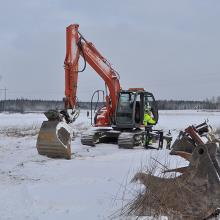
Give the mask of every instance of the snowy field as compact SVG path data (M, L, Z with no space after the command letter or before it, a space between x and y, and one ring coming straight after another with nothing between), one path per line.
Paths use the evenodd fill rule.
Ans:
M51 220L110 219L117 216L117 211L135 194L137 187L129 182L135 173L143 167L148 165L153 158L163 163L168 163L170 167L174 167L186 164L186 162L175 156L169 156L169 150L147 150L140 148L130 150L120 149L116 146L111 144L101 144L93 148L81 145L80 140L80 133L90 127L90 122L86 116L86 112L83 111L78 119L72 126L77 133L77 137L72 143L72 150L73 154L71 160L59 159L52 159L38 155L36 148L37 133L43 120L46 120L43 114L36 113L22 114L0 114L0 193L1 197L0 204L0 220ZM170 130L175 137L179 130L183 129L189 125L201 123L207 120L215 128L220 127L220 112L173 111L161 111L158 128L162 128L166 131Z

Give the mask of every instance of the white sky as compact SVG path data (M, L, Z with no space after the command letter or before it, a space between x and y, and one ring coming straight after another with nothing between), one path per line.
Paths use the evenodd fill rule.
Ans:
M219 85L220 81L220 0L214 0L113 0L109 1L101 0L61 0L13 0L1 1L0 12L1 16L0 23L0 89L7 88L7 98L61 99L64 95L64 74L63 63L65 55L65 27L72 23L80 24L80 30L87 39L92 42L113 65L120 74L121 78L120 82L124 89L131 87L143 87L154 93L157 99L179 99L202 100L208 97L220 95ZM104 83L89 66L79 77L79 85L78 96L80 100L89 100L94 90L104 88ZM2 89L0 91L0 99L4 97Z

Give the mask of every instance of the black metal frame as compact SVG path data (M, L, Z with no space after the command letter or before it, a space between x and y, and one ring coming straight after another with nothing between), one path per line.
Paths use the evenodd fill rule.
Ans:
M105 96L105 92L102 90L98 90L94 91L94 92L91 98L90 106L91 118L90 116L91 124L93 127L95 124L96 117L97 113L100 109L104 107L104 105L100 108L97 110L98 106L98 104L100 101L100 93L101 93L103 98L102 102L104 103ZM97 102L96 100L94 111L93 108L93 100L96 94L97 94ZM94 120L93 118L93 110L95 115Z
M131 129L138 128L142 125L143 125L144 113L144 97L147 96L151 97L153 101L155 110L157 115L156 115L157 117L156 124L158 120L158 111L156 102L154 97L152 93L143 90L137 91L124 90L120 92L120 95L122 94L135 93L135 97L133 105L132 119L132 123L128 124L124 124L119 122L117 119L118 110L119 106L117 106L115 116L115 124L117 128L127 129ZM136 111L135 111L137 100L138 95L140 95L140 119L138 124L135 120L135 117ZM120 99L120 96L119 97L118 99ZM118 102L119 104L119 101Z

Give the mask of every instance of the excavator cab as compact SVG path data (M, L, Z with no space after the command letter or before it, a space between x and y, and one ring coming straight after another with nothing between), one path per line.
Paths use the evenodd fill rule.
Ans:
M144 145L147 136L149 137L151 136L158 140L158 149L161 149L163 145L163 132L159 130L155 130L151 129L148 133L144 129L140 129L144 127L143 121L144 121L145 108L147 108L151 113L152 118L155 120L156 125L158 121L158 110L156 102L153 94L148 92L141 88L133 88L128 90L123 90L120 92L116 111L115 116L115 126L112 128L121 132L118 137L118 144L119 148L125 148L130 149L136 146Z
M120 92L117 108L115 116L115 120L116 126L117 128L132 129L141 127L143 125L144 115L144 109L147 105L148 107L152 113L152 116L155 120L157 124L158 118L158 110L155 99L153 95L153 94L148 92L143 89L130 89L128 90L124 90Z

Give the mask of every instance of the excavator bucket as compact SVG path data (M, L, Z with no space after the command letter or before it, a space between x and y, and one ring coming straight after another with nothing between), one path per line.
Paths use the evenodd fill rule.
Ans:
M71 159L71 149L72 129L65 122L61 122L57 120L53 120L51 121L44 121L42 124L38 137L36 146L39 154L41 155L45 155L49 157L55 158L60 158Z
M187 136L184 132L180 132L179 136L177 138L174 142L171 148L171 152L170 153L171 155L175 155L177 153L175 152L179 152L181 151L186 152L192 154L193 150L196 146L195 147L195 142L193 142L191 138Z
M154 214L161 214L171 216L177 216L172 219L181 219L196 220L207 219L215 213L220 206L220 149L217 143L207 143L209 144L198 145L194 150L190 159L189 166L185 168L180 176L176 176L172 178L167 178L157 177L143 172L137 173L133 179L133 181L140 181L146 188L143 194L139 195L130 207L130 212L132 211L137 215L146 215L149 210L154 210Z
M172 145L170 154L173 155L178 155L178 152L184 152L192 154L192 153L197 146L203 144L204 144L204 140L201 138L205 137L206 141L211 141L209 137L209 134L211 134L209 131L210 126L205 122L195 126L191 126L187 127L184 131L180 131L180 132L177 138Z

